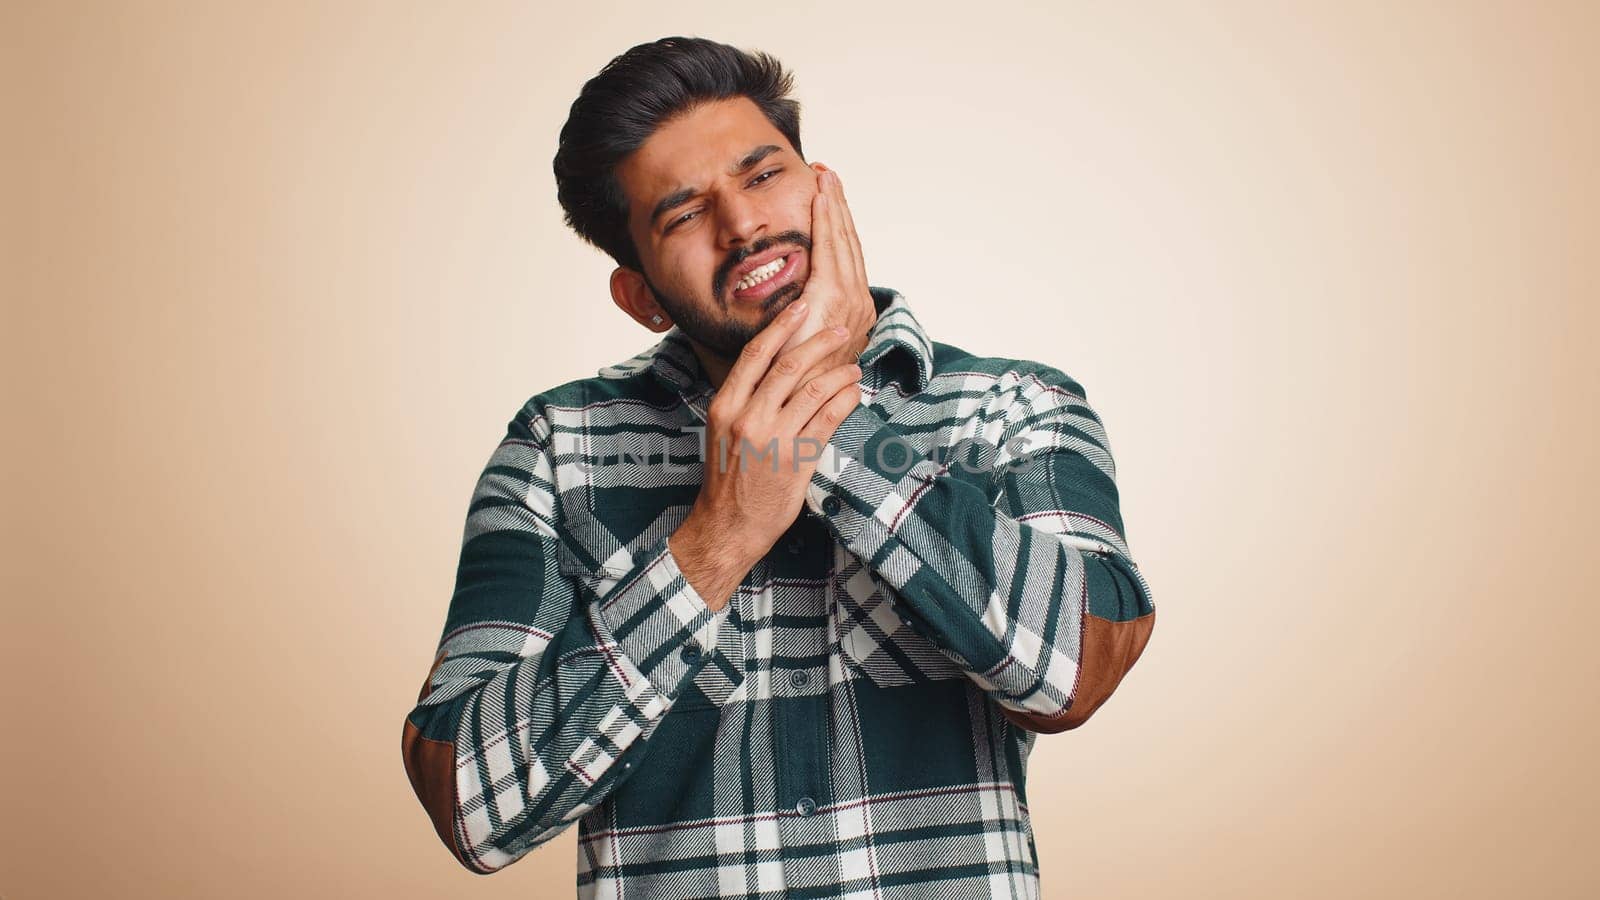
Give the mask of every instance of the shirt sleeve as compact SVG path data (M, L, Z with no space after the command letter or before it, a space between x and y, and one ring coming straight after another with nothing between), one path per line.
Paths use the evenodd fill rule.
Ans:
M1103 426L1077 383L1055 370L1005 374L985 397L966 405L970 438L941 459L918 458L905 434L864 401L843 420L824 450L806 494L806 507L824 518L839 541L894 589L892 599L905 620L989 694L1013 723L1033 731L1054 733L1079 726L1106 701L1141 654L1153 629L1155 611L1151 595L1125 544L1113 463Z
M504 868L561 831L601 801L639 765L649 739L681 690L711 658L728 606L713 612L680 572L665 536L643 550L603 597L559 569L557 503L548 423L529 406L513 420L479 478L469 507L453 595L439 644L416 704L405 718L401 747L408 778L442 841L462 866L482 875Z

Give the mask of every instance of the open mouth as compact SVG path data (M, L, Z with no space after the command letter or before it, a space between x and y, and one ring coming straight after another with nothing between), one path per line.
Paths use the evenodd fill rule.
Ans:
M801 252L798 248L755 267L744 275L733 287L731 294L736 301L757 301L765 298L778 289L792 281L796 273Z

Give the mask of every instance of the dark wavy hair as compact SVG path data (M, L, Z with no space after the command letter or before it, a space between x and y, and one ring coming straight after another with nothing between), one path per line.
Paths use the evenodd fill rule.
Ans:
M793 78L774 57L762 52L749 53L708 39L677 36L635 46L612 60L583 86L561 131L553 167L565 222L585 241L608 253L619 265L642 272L642 263L627 228L628 202L614 173L618 165L663 125L706 101L742 96L749 98L800 155L800 103L789 97Z

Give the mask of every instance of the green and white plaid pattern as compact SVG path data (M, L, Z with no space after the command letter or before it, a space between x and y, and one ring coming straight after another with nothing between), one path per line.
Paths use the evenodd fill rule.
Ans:
M674 328L646 353L530 398L487 463L470 504L453 598L421 698L406 717L403 747L409 777L447 847L469 871L494 873L577 821L579 897L1038 897L1038 869L1024 781L1035 732L1076 727L1111 693L1146 644L1155 615L1149 589L1128 554L1107 438L1078 383L1045 364L975 355L928 339L900 293L872 287L879 314L862 360L862 403L839 425L808 488L802 515L714 614L680 572L666 539L690 511L703 478L704 409L714 393L684 335Z

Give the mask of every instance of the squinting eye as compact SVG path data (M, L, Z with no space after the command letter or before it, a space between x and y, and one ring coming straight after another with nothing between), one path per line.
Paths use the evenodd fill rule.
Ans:
M763 173L752 180L750 184L753 185L761 183L765 180L777 174L782 170L776 169Z
M685 214L674 220L668 231L687 221L695 215L697 215L697 212L691 212Z

